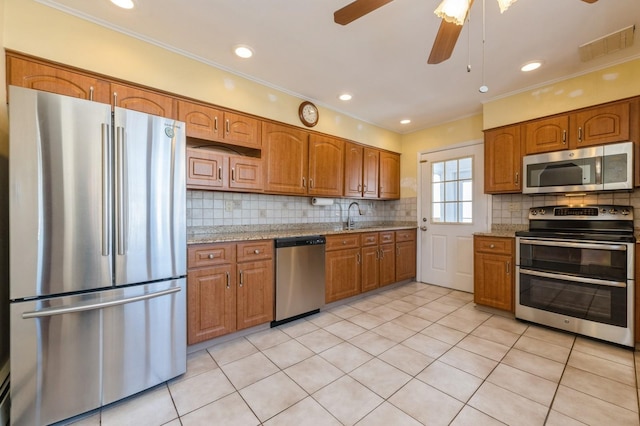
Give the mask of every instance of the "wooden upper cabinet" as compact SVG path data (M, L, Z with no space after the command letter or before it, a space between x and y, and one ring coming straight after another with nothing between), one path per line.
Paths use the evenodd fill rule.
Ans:
M173 119L177 118L175 103L175 98L162 94L148 90L120 84L112 83L111 88L113 95L113 105L119 107L154 115Z
M260 129L260 121L254 118L214 108L194 102L190 102L185 100L178 100L178 120L186 122L186 136L206 140L226 143L245 147L258 149L261 148Z
M264 188L266 192L306 195L307 191L306 175L308 168L308 132L293 127L264 122L262 126L263 156L263 163L265 171Z
M222 138L220 128L222 121L223 111L193 102L178 100L178 120L185 122L186 126L186 136L200 139L216 141Z
M520 192L522 187L522 161L520 131L520 125L507 127L485 131L484 135L485 143L485 156L484 160L485 168L484 193L501 193Z
M545 119L533 121L525 124L523 138L524 138L525 154L530 154L554 151L563 150L569 147L569 116L558 116Z
M375 149L368 148L364 148L363 153L363 181L362 196L365 198L378 198L378 183L380 163L380 151Z
M381 151L379 159L380 163L379 172L379 185L378 189L379 193L379 198L384 199L400 199L400 155L398 154Z
M7 53L7 84L43 91L109 104L111 100L110 91L110 83L97 77L24 59Z
M261 159L257 158L231 155L229 159L230 176L229 181L229 189L236 189L249 190L252 192L260 192L263 188L263 180L264 176L263 169L263 163Z
M341 196L343 189L344 157L345 145L344 140L313 134L309 137L308 190L308 195L333 196Z
M226 156L219 152L194 149L188 148L186 153L187 159L187 173L186 180L187 188L196 189L221 189L228 185L227 177L228 175L226 163Z
M363 179L363 147L352 143L347 142L345 148L344 177L344 197L362 197Z
M571 116L570 148L578 148L586 146L597 145L615 142L628 141L630 137L630 102L623 102L596 107L580 111Z

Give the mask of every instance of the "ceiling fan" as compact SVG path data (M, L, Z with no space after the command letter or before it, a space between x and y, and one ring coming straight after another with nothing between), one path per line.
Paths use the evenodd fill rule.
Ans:
M444 0L435 12L438 16L443 17L430 54L427 62L430 64L437 64L449 59L452 53L462 29L465 20L472 5L474 0L464 0L458 1ZM385 5L394 0L356 0L334 12L334 21L339 24L345 25ZM438 13L446 3L463 3L462 15L456 18L447 16L446 18L442 13ZM498 0L502 11L516 0ZM598 0L581 0L587 3L594 3Z

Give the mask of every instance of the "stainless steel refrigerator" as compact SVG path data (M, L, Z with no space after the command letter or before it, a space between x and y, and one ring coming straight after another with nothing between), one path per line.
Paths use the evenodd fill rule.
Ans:
M13 424L49 424L100 407L186 372L186 231L185 138L184 123L115 107L113 114L110 105L11 86L9 93L10 137L9 173L10 227L10 308L11 418Z

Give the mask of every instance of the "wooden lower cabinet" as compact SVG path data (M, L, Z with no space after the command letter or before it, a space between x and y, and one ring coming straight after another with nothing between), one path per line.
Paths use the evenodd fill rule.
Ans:
M191 245L188 249L187 312L188 344L193 344L246 328L272 321L274 313L274 285L273 240L261 240L251 242L204 244Z
M474 236L474 302L480 304L503 310L514 312L514 264L515 238L505 237Z
M400 281L416 277L416 230L409 230L395 231L395 246L396 250L395 255L395 282Z
M358 295L361 291L361 274L362 268L360 248L353 248L325 252L325 302L328 303L353 296Z

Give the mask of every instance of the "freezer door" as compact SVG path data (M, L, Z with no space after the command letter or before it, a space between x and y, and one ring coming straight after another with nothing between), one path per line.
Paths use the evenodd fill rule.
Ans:
M15 302L11 304L11 424L20 425L50 424L92 410L168 380L186 371L186 302L185 279L179 279L35 301Z
M104 355L103 404L107 404L141 391L170 379L186 372L186 278L123 288L122 296L127 299L142 298L149 295L160 295L151 298L116 306L104 311Z
M116 254L115 269L115 285L138 283L182 276L186 275L186 194L185 171L185 132L184 123L138 112L115 108L115 250Z
M111 216L111 200L110 135L111 111L109 105L17 87L10 86L10 111L9 206L11 238L10 243L10 300L93 289L112 285Z

